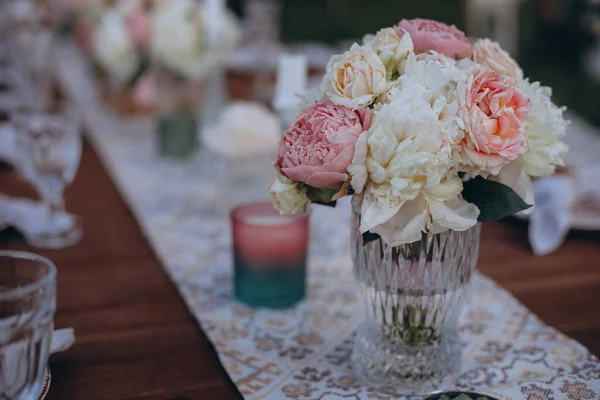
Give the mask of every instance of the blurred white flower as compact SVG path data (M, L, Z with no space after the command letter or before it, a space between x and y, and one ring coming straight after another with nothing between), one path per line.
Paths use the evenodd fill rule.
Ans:
M124 17L115 9L111 9L105 13L93 31L92 45L94 56L101 66L113 77L121 82L125 81L132 77L139 65L139 59L137 51L133 42L128 32Z
M548 176L554 173L556 166L564 165L563 159L569 147L561 141L564 137L569 122L562 117L566 107L559 108L552 103L551 99L552 89L542 85L538 82L531 83L527 80L520 81L519 88L531 100L531 108L525 126L527 137L528 149L523 156L524 168L525 172L532 176Z
M247 156L254 154L275 154L280 137L281 128L277 116L265 107L259 103L238 101L227 106L224 110L217 125L211 129L207 129L203 137L203 141L208 148L220 154L236 157Z
M187 77L201 74L202 72L197 70L199 60L204 50L203 35L204 29L200 12L195 2L188 0L165 2L157 8L152 18L153 32L151 43L151 52L154 59L159 63Z
M157 6L152 19L152 28L153 32L151 44L151 53L155 60L164 66L183 76L196 79L205 77L208 73L224 61L235 45L239 37L235 18L227 12L223 21L221 39L217 48L210 48L205 42L205 27L203 11L194 0L180 0L161 3Z

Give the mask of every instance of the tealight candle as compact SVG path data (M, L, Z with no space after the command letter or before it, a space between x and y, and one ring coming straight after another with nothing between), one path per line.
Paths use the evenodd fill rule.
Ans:
M236 298L242 302L254 307L281 308L290 307L302 299L305 294L306 266L309 231L309 219L307 215L282 216L275 210L270 202L246 203L233 210L231 215L233 236L234 268L234 288Z

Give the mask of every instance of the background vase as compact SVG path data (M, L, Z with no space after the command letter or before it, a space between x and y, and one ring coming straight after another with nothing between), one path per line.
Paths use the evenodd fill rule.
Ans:
M174 159L187 159L196 153L200 144L199 136L201 110L205 93L205 84L203 80L186 79L164 68L156 67L153 72L156 86L158 111L156 127L157 145L159 155L163 158Z
M477 261L480 235L480 225L461 232L450 230L439 234L423 233L421 240L412 243L394 247L389 246L377 236L367 237L359 233L360 219L359 209L354 208L352 225L354 274L366 311L366 318L357 333L352 360L356 375L383 386L392 388L397 394L410 395L427 395L446 388L457 376L461 369L462 347L457 328L458 318L469 294L471 277Z

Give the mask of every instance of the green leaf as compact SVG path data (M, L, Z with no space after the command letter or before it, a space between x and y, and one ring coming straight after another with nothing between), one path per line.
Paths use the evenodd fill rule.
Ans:
M128 85L132 87L136 84L139 78L149 69L151 65L151 61L149 55L145 54L140 57L140 59L139 64L137 69L132 77L128 80Z
M315 203L326 205L329 203L332 203L332 199L338 190L334 189L322 188L314 188L310 186L306 186L307 188L307 195L310 200Z
M376 240L380 239L380 236L377 234L368 231L362 234L363 243L363 246L367 244Z
M533 206L528 204L517 194L509 187L501 183L479 177L464 182L464 188L462 194L465 200L476 205L480 209L479 222L485 222L492 221L504 218L529 208Z

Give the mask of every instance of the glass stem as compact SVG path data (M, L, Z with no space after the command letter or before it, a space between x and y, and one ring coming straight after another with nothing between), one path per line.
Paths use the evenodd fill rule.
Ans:
M63 191L58 188L53 188L52 190L48 190L44 197L45 203L47 204L50 216L52 218L56 216L65 210L65 206L63 196Z

